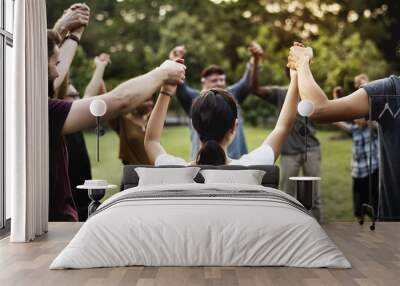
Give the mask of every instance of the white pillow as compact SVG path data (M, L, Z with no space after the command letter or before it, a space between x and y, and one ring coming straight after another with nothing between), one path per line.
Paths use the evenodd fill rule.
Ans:
M261 170L222 170L210 169L208 170L203 170L200 172L204 178L206 183L229 183L242 184L257 185L261 185L264 176L266 172Z
M139 186L157 185L174 184L195 183L194 179L198 173L200 169L199 167L193 167L171 168L156 168L136 167L135 170L139 177L138 187Z

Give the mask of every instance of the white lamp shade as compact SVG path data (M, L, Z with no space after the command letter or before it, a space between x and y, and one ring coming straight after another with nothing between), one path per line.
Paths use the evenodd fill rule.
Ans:
M299 102L297 109L299 114L304 117L306 117L310 116L313 112L314 110L314 106L312 102L307 100L301 100L303 101Z
M102 116L106 113L107 109L107 106L104 100L98 99L96 99L92 101L90 105L90 110L91 114L97 117L101 117Z

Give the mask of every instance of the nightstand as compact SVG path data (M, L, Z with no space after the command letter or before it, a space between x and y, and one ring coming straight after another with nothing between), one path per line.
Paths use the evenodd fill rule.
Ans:
M80 185L75 188L80 189L87 189L88 191L88 195L91 200L91 202L88 207L88 217L90 217L97 209L101 204L100 201L104 196L107 189L112 189L116 188L116 185L110 185L104 180L85 180L85 184L84 185Z

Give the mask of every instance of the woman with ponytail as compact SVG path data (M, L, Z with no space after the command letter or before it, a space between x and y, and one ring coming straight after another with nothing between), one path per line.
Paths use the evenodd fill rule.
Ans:
M176 85L169 84L162 87L159 96L149 120L145 136L145 149L152 164L157 165L223 165L227 164L234 165L273 165L276 160L280 155L281 147L286 139L296 117L298 97L299 93L297 79L297 71L290 70L291 79L287 95L275 128L266 138L260 146L248 154L244 155L239 160L234 160L227 157L227 148L234 138L238 122L238 114L237 105L231 94L227 91L223 89L215 88L203 91L199 97L194 102L191 109L191 115L193 127L199 135L201 143L201 147L196 157L196 161L188 162L180 158L167 154L160 142L169 104L176 89Z

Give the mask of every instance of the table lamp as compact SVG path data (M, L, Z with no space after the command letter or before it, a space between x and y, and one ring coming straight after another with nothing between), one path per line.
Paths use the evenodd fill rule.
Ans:
M97 128L96 126L97 144L97 162L99 162L99 137L105 133L100 134L100 117L104 116L107 110L107 106L104 100L98 99L96 99L92 101L90 105L90 111L92 115L96 117L96 122Z

